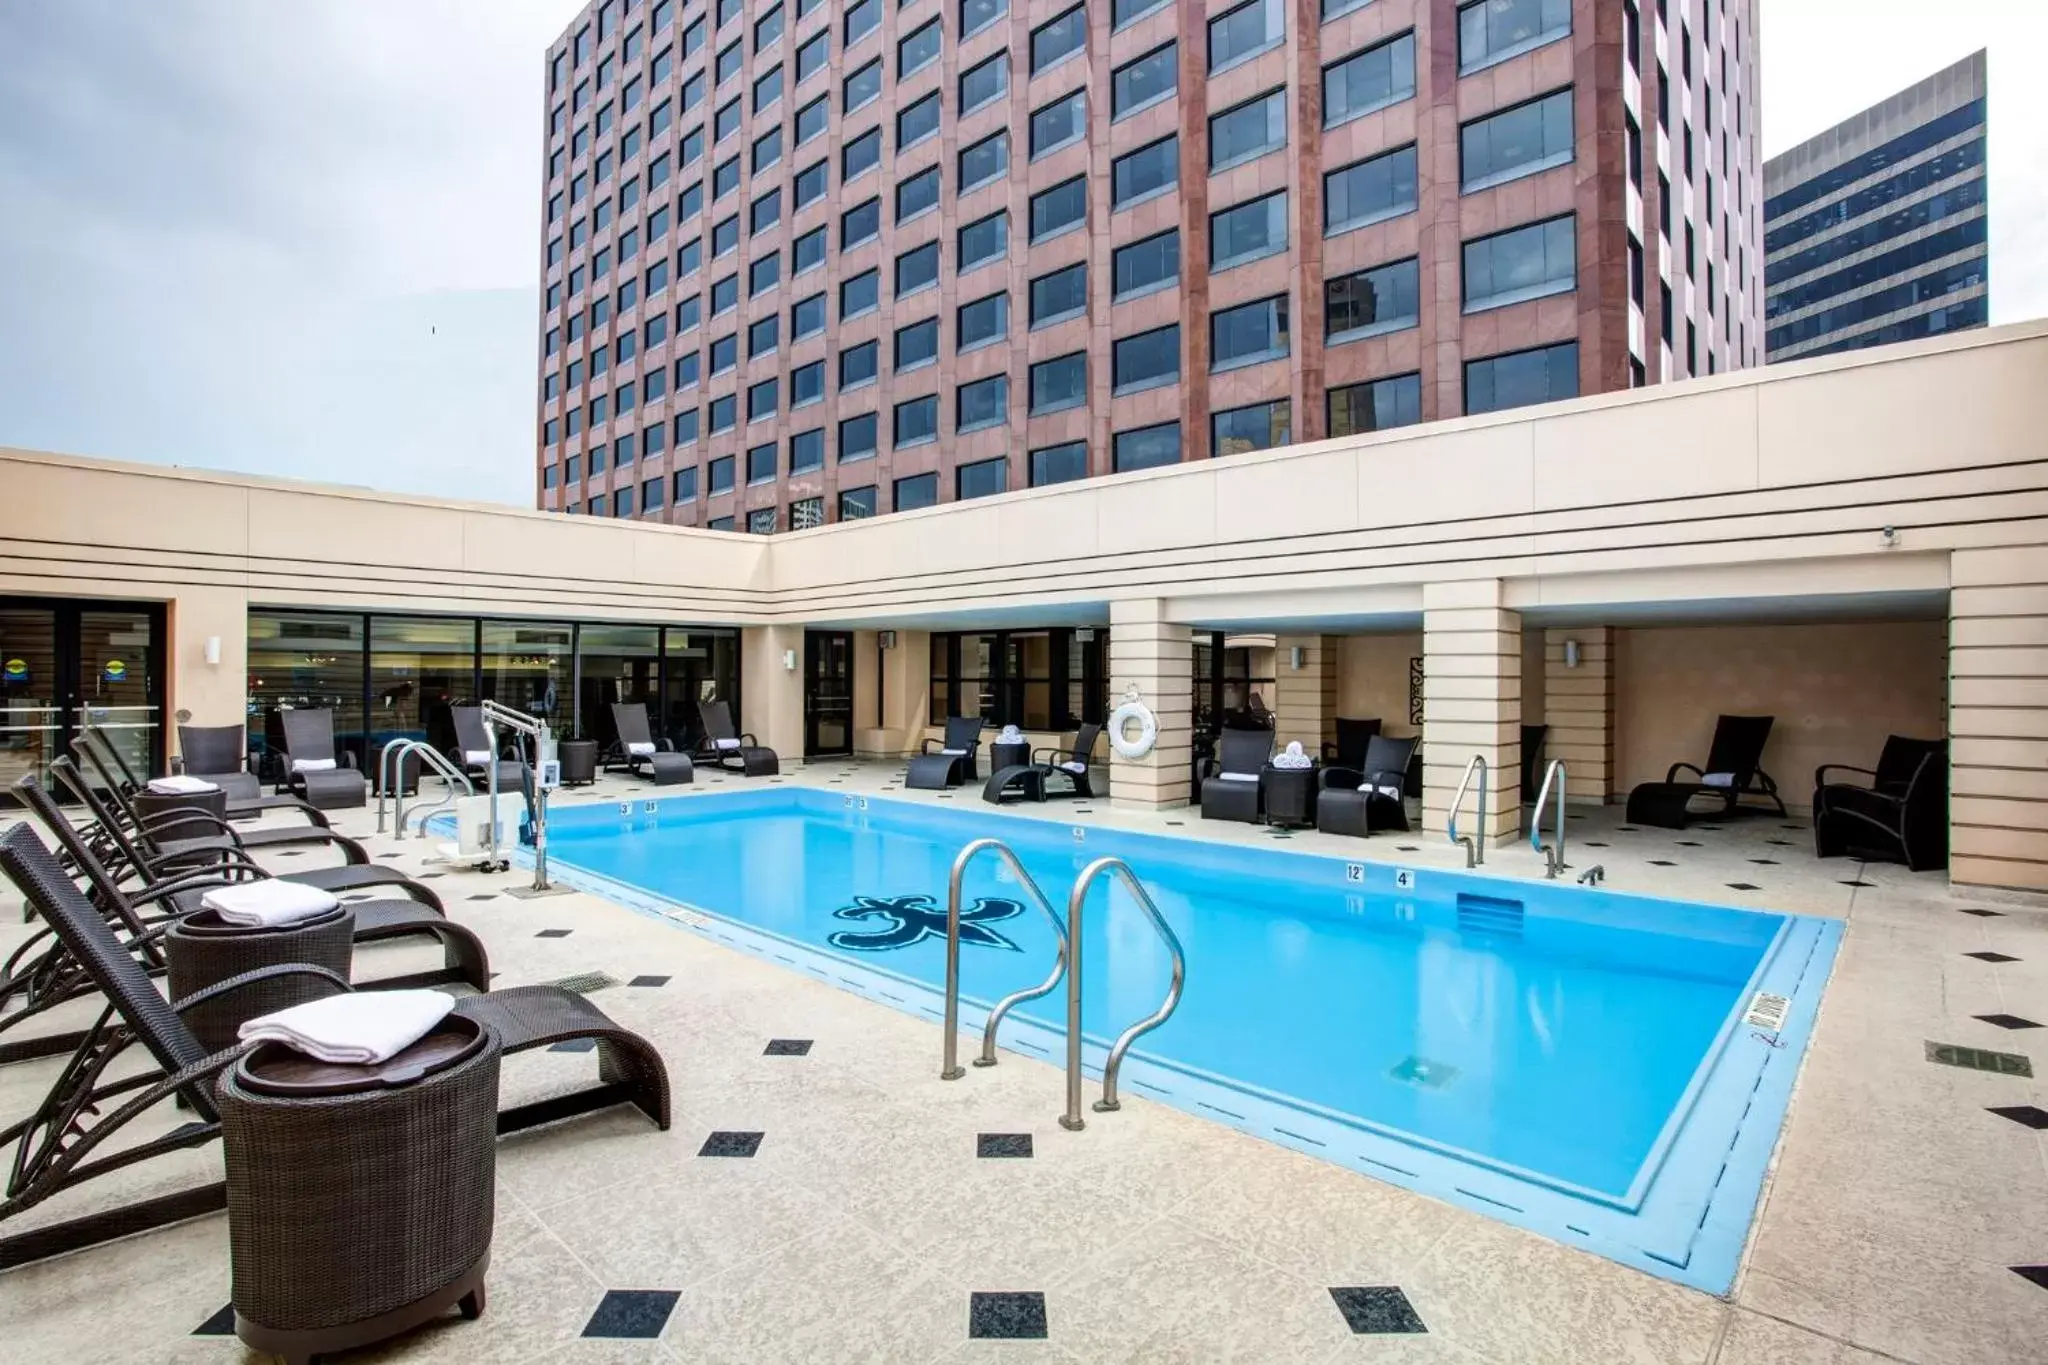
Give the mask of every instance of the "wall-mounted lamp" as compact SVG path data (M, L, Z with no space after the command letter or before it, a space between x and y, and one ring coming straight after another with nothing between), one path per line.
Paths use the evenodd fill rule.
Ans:
M1897 529L1888 525L1881 528L1880 534L1882 543L1885 548L1895 548L1900 543Z
M877 639L878 647L882 649L891 649L895 647L897 642L897 633L893 630L877 631Z
M217 666L221 663L222 651L222 641L220 636L210 636L205 638L204 647L204 662L211 666Z
M795 671L797 664L797 658L795 649L786 649L783 654L782 661L785 671Z
M1305 648L1297 645L1290 648L1290 666L1292 670L1299 671L1303 668L1305 657Z
M1581 647L1578 640L1567 638L1563 646L1563 658L1566 668L1571 669L1579 668L1581 657Z

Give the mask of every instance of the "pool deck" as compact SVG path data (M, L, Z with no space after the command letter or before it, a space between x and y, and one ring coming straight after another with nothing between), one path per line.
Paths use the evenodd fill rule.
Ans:
M1804 822L1754 818L1687 832L1624 830L1618 808L1585 808L1567 826L1573 873L1597 860L1616 889L1840 918L1845 935L1742 1269L1726 1302L1136 1097L1074 1134L1059 1128L1060 1072L1023 1055L942 1083L937 1026L592 896L511 897L531 873L481 874L425 866L422 841L369 838L381 862L430 873L452 916L484 936L501 986L601 971L617 981L591 998L661 1048L674 1086L675 1124L664 1134L629 1110L503 1141L489 1310L345 1360L492 1361L1338 1361L1819 1363L2048 1361L2048 1271L2014 1273L2048 1261L2048 1083L1929 1063L1928 1041L2026 1054L2048 1014L2048 905L2012 896L1952 896L1941 875L1813 857ZM6 1361L234 1362L252 1359L231 1336L204 1335L228 1300L227 1224L219 1215L0 1276ZM1366 841L1200 821L1198 812L1118 812L1105 800L1004 808L1013 817L1217 839L1424 867L1462 867L1463 855L1437 838L1383 834ZM18 1220L28 1226L218 1170L215 1149L122 1174ZM981 809L978 786L944 796L900 791L900 764L819 761L778 781ZM505 1065L508 1103L590 1072L594 1058L574 1052L525 1055ZM717 794L768 783L703 775L691 789L611 777L558 803ZM0 1125L27 1111L58 1069L55 1059L0 1068ZM1540 879L1543 865L1525 841L1488 852L1487 873ZM379 946L357 954L366 977L428 962L418 947ZM714 1134L760 1134L750 1158L701 1155ZM976 1156L983 1135L1027 1136L1029 1157ZM981 1329L1044 1328L1039 1339L977 1339L975 1294L1026 1296L981 1301ZM11 890L0 901L0 954L25 937ZM343 832L371 835L373 811L338 817ZM659 1335L586 1337L606 1325Z

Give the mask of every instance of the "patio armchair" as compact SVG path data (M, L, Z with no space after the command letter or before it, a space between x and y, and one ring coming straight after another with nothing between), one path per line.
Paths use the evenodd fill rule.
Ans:
M1685 762L1671 764L1664 782L1639 784L1629 792L1625 818L1631 824L1683 829L1694 814L1692 803L1705 797L1717 807L1703 813L1719 819L1763 811L1762 807L1741 805L1743 797L1761 798L1781 818L1788 814L1775 783L1760 765L1763 752L1774 722L1774 716L1719 716L1707 761L1703 766ZM1696 781L1679 781L1681 772L1694 773Z
M1257 823L1262 811L1261 778L1273 748L1274 732L1269 729L1243 729L1227 728L1220 733L1214 773L1205 776L1198 795L1202 818Z
M353 752L336 746L331 708L291 708L278 711L284 742L282 791L287 790L323 810L367 805L367 780L358 769Z
M1335 743L1325 742L1321 747L1321 755L1325 763L1356 771L1364 768L1366 750L1371 739L1381 733L1382 721L1378 718L1357 718L1337 717L1334 722L1336 737Z
M1046 783L1044 790L1046 795L1067 795L1079 798L1094 799L1091 776L1091 759L1104 727L1098 723L1088 723L1081 726L1072 745L1066 748L1048 747L1035 751L1032 765L1040 770ZM1053 786L1054 781L1064 781L1065 791Z
M277 811L303 815L311 824L328 825L328 815L293 795L265 794L249 758L244 725L208 726L180 725L178 729L180 754L171 763L173 774L194 777L220 787L224 794L228 819L246 819Z
M984 721L979 715L970 717L954 717L946 720L943 739L937 740L927 737L923 742L921 752L909 760L905 788L934 790L949 788L979 778L977 758Z
M1316 803L1316 824L1319 832L1368 837L1374 828L1406 832L1410 827L1405 807L1408 773L1419 741L1418 737L1398 738L1376 735L1369 739L1362 768L1328 767L1322 774L1322 789Z
M1902 862L1913 872L1945 868L1948 860L1948 768L1947 741L1888 736L1874 770L1829 764L1816 769L1813 814L1816 857L1853 856ZM1854 773L1869 778L1868 785L1839 780L1833 775Z

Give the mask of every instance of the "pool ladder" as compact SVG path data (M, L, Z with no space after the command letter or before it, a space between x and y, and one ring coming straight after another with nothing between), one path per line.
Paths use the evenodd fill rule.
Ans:
M1489 782L1489 766L1483 754L1474 754L1467 766L1451 807L1447 824L1449 842L1463 847L1468 869L1484 863ZM1458 818L1476 771L1478 781L1478 797L1475 811L1478 827L1475 836L1461 836L1458 831Z
M1065 978L1067 985L1066 1109L1058 1121L1071 1132L1083 1129L1082 1012L1083 971L1079 947L1087 892L1098 878L1112 874L1122 881L1167 948L1171 958L1171 983L1159 1009L1125 1029L1113 1042L1103 1068L1103 1097L1092 1106L1100 1113L1120 1109L1117 1082L1122 1062L1135 1040L1165 1023L1179 1005L1185 983L1185 955L1179 940L1130 866L1115 856L1097 859L1082 870L1070 890L1066 921L1062 921L1007 844L989 837L968 844L956 858L949 878L942 1080L957 1079L965 1073L958 1064L960 913L964 874L975 855L994 850L1007 864L1053 925L1058 946L1054 971L1040 984L1005 997L989 1013L976 1066L996 1066L996 1040L999 1024L1016 1005L1048 995Z
M1530 840L1532 847L1546 859L1546 879L1554 879L1569 866L1565 861L1565 811L1567 771L1563 759L1555 759L1549 764L1532 814ZM1547 845L1542 838L1542 819L1545 805L1550 801L1553 784L1556 792L1554 807L1555 815L1552 840Z

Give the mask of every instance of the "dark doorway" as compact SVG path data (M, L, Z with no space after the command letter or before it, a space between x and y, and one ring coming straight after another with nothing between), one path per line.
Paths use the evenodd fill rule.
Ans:
M89 724L99 728L138 774L164 772L164 672L162 663L165 611L161 604L0 597L0 791L25 774L47 782L49 762L68 751L72 739Z
M805 642L805 757L849 756L853 753L852 731L853 697L851 632L807 631Z

